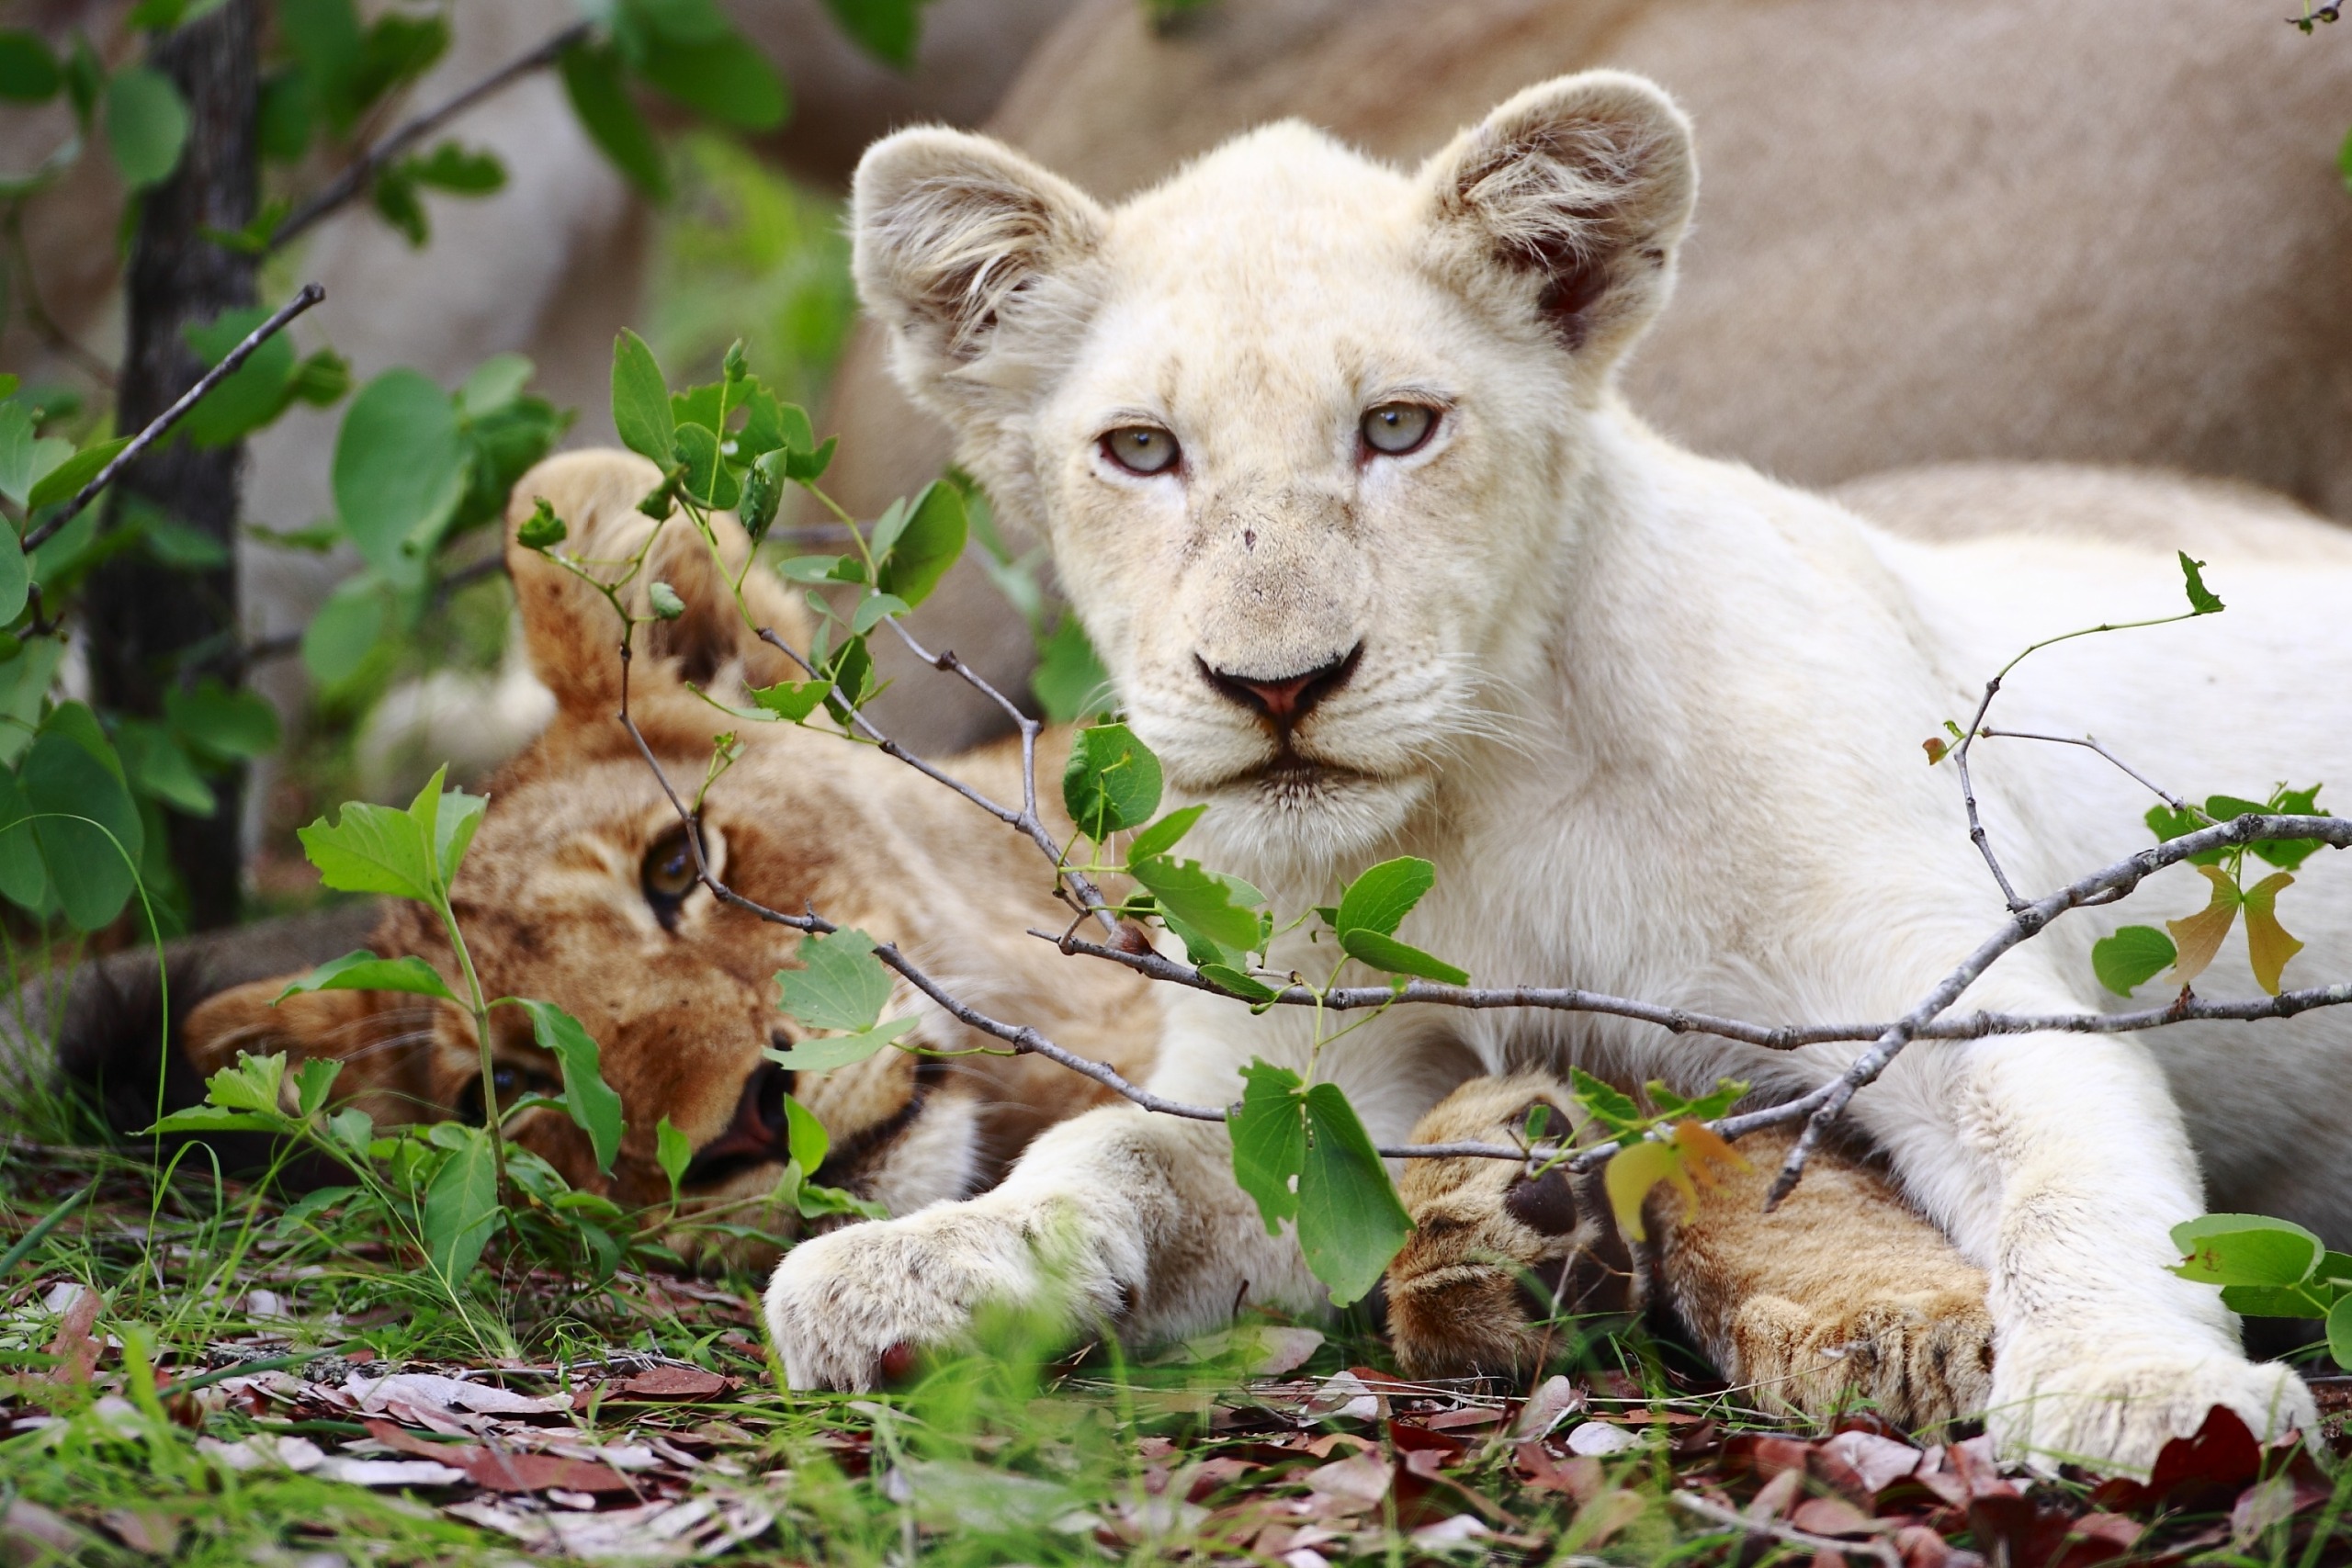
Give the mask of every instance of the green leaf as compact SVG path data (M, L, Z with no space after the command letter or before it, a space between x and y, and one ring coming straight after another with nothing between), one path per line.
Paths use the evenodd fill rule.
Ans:
M621 1143L625 1128L622 1100L602 1077L598 1043L571 1015L550 1002L506 997L496 1005L520 1006L530 1016L537 1045L556 1057L560 1067L567 1110L574 1122L590 1135L598 1171L609 1173Z
M278 164L298 163L308 152L313 134L311 93L301 67L296 66L267 74L261 83L256 131L263 157Z
M879 559L876 586L914 606L922 604L960 556L967 538L967 521L962 496L954 486L937 479L926 487L905 514L904 525L885 550L878 525L874 547Z
M354 398L342 422L334 457L331 484L344 528L370 567L396 588L413 589L424 583L425 558L454 513L466 488L468 452L451 399L429 379L413 369L395 368L375 378Z
M780 505L783 480L782 468L785 454L776 449L762 453L742 474L736 507L738 520L756 547L763 540L773 524Z
M34 511L70 499L93 479L128 446L133 437L125 435L96 443L83 448L41 476L24 497L24 504Z
M2092 952L2093 971L2102 985L2110 991L2128 998L2135 988L2177 960L2177 949L2167 935L2149 926L2129 925L2095 943Z
M1242 879L1206 871L1198 863L1160 856L1129 863L1128 874L1154 897L1162 919L1186 943L1189 951L1203 947L1209 951L1194 953L1194 962L1230 962L1230 955L1262 951L1270 926L1262 894Z
M661 151L632 101L616 49L606 43L580 43L566 50L559 60L560 73L574 113L600 150L640 190L656 200L667 199L669 192ZM666 440L652 457L662 462L669 446Z
M2320 839L2258 840L2248 847L2257 858L2283 870L2293 871L2324 845ZM2280 786L2264 807L2266 811L2284 815L2324 815L2316 800L2322 785L2316 784L2301 791Z
M2325 1251L2324 1244L2310 1230L2288 1221L2250 1214L2206 1214L2172 1227L2171 1239L2185 1254L2182 1263L2171 1270L2186 1280L2221 1285L2295 1286L2311 1278Z
M207 1078L207 1104L226 1110L250 1111L284 1118L282 1089L287 1059L283 1052L256 1056L241 1052L234 1065L216 1071Z
M116 745L129 782L136 792L150 796L192 816L209 817L217 806L216 797L187 753L162 726L127 718L118 720Z
M1198 973L1221 989L1256 1003L1271 1002L1278 994L1277 990L1241 970L1221 963L1206 962L1197 965Z
M455 1003L459 1001L436 971L421 957L411 955L388 960L366 950L357 950L321 965L288 983L275 1000L281 1001L290 995L325 990L382 990L431 997Z
M2330 1292L2324 1289L2316 1291L2310 1286L2281 1287L2263 1286L2223 1286L2220 1293L2226 1308L2245 1316L2301 1318L2324 1318L2328 1314Z
M796 448L788 449L785 468L786 478L797 482L812 483L822 477L829 466L838 444L838 437L829 437L812 452L803 452Z
M149 1136L238 1132L280 1133L290 1130L287 1118L225 1110L210 1105L186 1108L168 1114L134 1135Z
M1173 812L1136 832L1129 845L1129 859L1140 859L1163 855L1179 842L1207 809L1206 804L1197 804Z
M903 68L912 64L920 34L919 0L826 0L826 6L844 33L862 48L889 64Z
M657 362L646 343L633 332L624 329L616 339L611 377L612 407L616 426L624 445L666 468L675 459L676 432L670 396Z
M229 565L233 558L229 546L204 531L144 504L135 502L125 510L131 513L147 554L160 564L179 570L207 570Z
M301 633L300 652L306 669L322 687L334 687L356 673L390 627L390 607L385 585L370 572L349 578L338 585Z
M543 552L568 538L568 526L553 511L546 497L537 497L533 514L518 526L515 542L523 547Z
M1311 1270L1328 1287L1333 1304L1344 1307L1363 1298L1379 1280L1414 1227L1369 1136L1337 1084L1317 1083L1305 1091L1306 1147L1298 1184L1297 1209L1298 1238Z
M33 411L23 403L13 400L0 405L0 494L23 506L37 480L33 464L37 430Z
M40 913L50 901L48 874L37 842L29 827L19 827L31 813L15 776L0 769L0 893L28 911Z
M1424 859L1408 856L1381 863L1365 870L1343 890L1334 924L1341 934L1359 930L1393 937L1403 919L1434 885L1434 864Z
M120 764L86 706L65 703L53 711L24 759L17 777L27 806L36 816L30 830L67 919L79 930L95 931L111 922L131 897L144 844L143 827Z
M2222 611L2225 607L2222 602L2208 589L2202 579L2200 569L2207 563L2190 558L2185 552L2177 552L2184 574L2186 592L2193 614L2200 615Z
M807 1028L850 1031L871 1030L891 996L890 974L874 954L874 940L865 932L854 929L801 939L797 953L801 968L777 972L784 1010Z
M466 417L476 420L512 406L522 394L537 370L531 359L518 353L507 352L491 355L474 368L458 392L458 400Z
M2325 1319L2326 1335L2330 1354L2340 1369L2352 1370L2352 1294L2340 1296L2330 1309Z
M55 57L40 35L22 29L0 30L0 98L20 103L40 103L54 96L62 84L63 74Z
M1159 807L1163 785L1162 769L1156 756L1123 724L1103 724L1079 731L1074 737L1063 777L1064 804L1079 831L1100 843L1115 832L1144 825Z
M1339 940L1342 950L1357 960L1384 972L1411 976L1457 987L1466 987L1471 979L1467 972L1419 949L1367 929L1343 930Z
M684 43L658 36L649 39L637 66L643 78L673 99L731 129L755 132L771 130L783 122L789 103L784 83L770 62L740 35L730 33L704 41Z
M782 1100L787 1123L787 1148L790 1159L811 1176L820 1169L830 1151L830 1138L820 1121L791 1096L787 1095Z
M1111 708L1110 678L1075 615L1064 615L1053 632L1039 642L1037 665L1031 677L1031 692L1049 720L1055 723L1071 723Z
M426 1190L423 1217L424 1238L433 1270L453 1293L475 1267L503 1214L498 1200L494 1150L487 1129L443 1123L441 1128L457 1134L457 1142L434 1174Z
M853 614L850 624L853 635L862 637L867 635L887 616L905 615L912 608L907 603L888 592L869 592L861 597Z
M0 625L12 621L23 611L28 601L31 578L29 564L21 548L21 542L13 529L0 527Z
M306 1119L314 1115L323 1108L343 1066L342 1061L328 1057L305 1059L293 1073L298 1113Z
M1648 1240L1644 1209L1649 1191L1661 1183L1670 1183L1680 1190L1686 1201L1686 1215L1697 1203L1697 1192L1688 1168L1687 1153L1678 1143L1645 1140L1630 1143L1610 1157L1603 1173L1603 1185L1621 1233L1638 1244Z
M226 761L261 757L276 749L281 738L277 713L260 694L250 690L228 688L216 678L207 677L194 687L170 689L164 695L164 712L176 735L203 751Z
M1631 1097L1580 1068L1571 1066L1570 1071L1571 1089L1576 1100L1614 1137L1641 1129L1645 1122L1638 1106Z
M706 425L688 423L675 425L673 450L674 460L684 468L682 484L686 493L707 507L723 510L733 507L740 496L740 485L734 474L722 458L718 435Z
M276 418L289 404L297 358L291 336L282 332L263 342L234 372L205 396L182 422L181 428L199 448L229 446ZM266 309L257 307L224 311L209 322L187 327L182 335L209 369L217 366L269 315Z
M116 72L107 82L102 114L107 144L126 186L135 192L162 183L171 175L179 161L189 132L190 121L187 103L170 79L147 66L133 66Z
M663 621L673 621L682 617L685 611L685 604L674 589L668 582L657 581L650 585L648 592L649 604L655 616Z
M1282 1222L1298 1215L1298 1196L1293 1186L1307 1157L1302 1079L1295 1073L1256 1058L1241 1070L1245 1087L1240 1108L1227 1119L1236 1183L1254 1200L1270 1235L1280 1235Z
M864 1061L889 1045L916 1025L917 1019L894 1019L853 1032L806 1038L785 1049L765 1048L763 1055L796 1072L826 1072Z
M435 856L421 824L410 813L368 803L353 802L343 806L339 821L331 826L324 817L297 832L306 854L327 887L338 891L386 894L430 903L435 896Z
M360 1189L349 1185L319 1189L306 1193L285 1210L273 1227L273 1234L280 1238L297 1234L327 1211L359 1192Z
M694 1149L690 1138L672 1122L666 1115L656 1124L656 1162L668 1180L671 1202L675 1203L679 1197L680 1182L693 1158Z
M778 573L789 581L808 583L840 581L863 582L864 579L863 566L854 556L808 556L789 558L777 565Z
M441 883L445 888L453 885L459 866L486 810L487 797L473 795L460 789L440 790L447 767L443 765L425 787L437 796L434 844ZM411 807L413 815L420 808L421 802Z
M406 176L416 183L459 195L486 195L503 188L507 179L504 166L495 155L483 150L469 150L453 141L437 144L428 154L403 159L400 166Z
M831 686L829 681L816 680L806 682L786 682L765 687L750 687L748 694L760 706L793 723L804 721L823 702Z

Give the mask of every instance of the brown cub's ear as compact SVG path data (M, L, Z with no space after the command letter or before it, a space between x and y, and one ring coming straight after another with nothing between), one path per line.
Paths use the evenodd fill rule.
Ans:
M1530 310L1591 371L1604 374L1665 302L1670 288L1677 247L1688 225L1696 193L1696 170L1689 120L1665 93L1646 78L1598 70L1563 77L1523 90L1428 160L1419 176L1428 195L1439 266L1472 294L1507 311Z
M801 676L799 669L746 628L703 540L682 511L659 525L637 507L661 482L656 466L635 454L605 449L560 454L535 466L514 485L508 506L506 556L534 671L567 712L607 715L618 705L620 621L605 597L562 565L517 542L516 534L543 500L565 526L566 537L552 549L603 581L617 581L651 531L661 529L644 565L621 592L634 616L648 616L651 585L667 582L686 606L676 620L648 620L637 627L633 689L650 694L687 681L707 689L739 680L762 686ZM769 569L756 565L743 579L743 597L754 622L805 650L809 628L807 615ZM752 545L730 513L718 513L712 520L729 575L741 570Z
M1064 329L1080 317L1079 272L1105 232L1108 220L1100 205L1067 181L990 138L923 127L899 132L873 145L862 159L853 182L854 269L863 303L891 333L894 368L903 386L957 426L967 427L1018 381L1017 362L1033 357L1017 340ZM991 375L958 375L1001 348L1008 367Z

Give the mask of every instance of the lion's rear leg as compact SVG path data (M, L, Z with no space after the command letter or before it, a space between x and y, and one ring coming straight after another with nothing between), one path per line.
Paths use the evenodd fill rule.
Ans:
M1471 1159L1412 1162L1399 1186L1418 1227L1387 1274L1391 1334L1401 1365L1414 1376L1532 1371L1559 1337L1544 1317L1623 1311L1647 1302L1671 1308L1724 1375L1758 1403L1820 1418L1864 1399L1908 1427L1932 1425L1981 1412L1990 1390L1991 1329L1983 1278L1877 1174L1834 1152L1816 1156L1797 1191L1772 1214L1763 1213L1764 1195L1791 1139L1772 1133L1743 1141L1748 1172L1718 1166L1695 1214L1682 1219L1679 1197L1664 1192L1651 1201L1652 1242L1637 1262L1617 1234L1596 1180L1556 1170L1532 1180L1509 1161ZM1415 1129L1414 1141L1509 1140L1525 1126L1531 1104L1572 1105L1564 1087L1544 1076L1476 1079L1434 1108Z

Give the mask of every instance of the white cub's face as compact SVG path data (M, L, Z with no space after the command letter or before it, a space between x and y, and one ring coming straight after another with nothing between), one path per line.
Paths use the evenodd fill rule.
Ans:
M1110 211L992 141L938 131L904 132L869 152L857 184L858 270L868 305L891 327L901 379L957 427L962 457L1008 511L1040 529L1136 728L1184 792L1216 800L1227 833L1319 863L1360 855L1402 824L1451 753L1498 724L1488 698L1523 677L1502 649L1570 559L1582 423L1615 360L1663 296L1691 189L1686 130L1664 96L1636 79L1595 73L1530 90L1409 175L1371 162L1298 125L1277 125L1226 146L1165 185Z

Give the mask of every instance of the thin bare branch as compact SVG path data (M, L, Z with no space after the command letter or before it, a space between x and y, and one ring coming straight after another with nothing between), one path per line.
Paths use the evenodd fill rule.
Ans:
M2155 795L2177 812L2192 809L2186 801L2166 790L2132 767L2092 736L2074 737L1998 729L1988 726L1980 726L1978 733L1986 738L2026 739L2084 748L2093 751Z
M277 226L268 239L268 249L276 251L367 189L380 170L413 144L476 104L520 79L553 63L568 48L589 38L594 25L584 21L564 28L441 104L405 121L357 154L334 179Z
M1902 1559L1891 1543L1883 1540L1857 1540L1817 1535L1775 1519L1756 1517L1687 1492L1677 1491L1667 1494L1668 1505L1708 1525L1742 1533L1753 1539L1788 1543L1843 1560L1858 1557L1870 1558L1888 1568L1901 1568Z
M323 288L316 282L306 284L298 294L244 337L229 354L144 428L52 516L22 538L22 548L29 554L75 517L130 464L185 417L214 388L236 371L261 344L325 298Z
M1569 987L1458 987L1417 979L1396 988L1382 986L1335 987L1319 998L1305 985L1289 985L1269 999L1238 998L1266 1005L1316 1007L1339 1011L1420 1004L1479 1010L1517 1009L1600 1013L1653 1024L1673 1033L1702 1033L1782 1052L1819 1043L1877 1040L1892 1024L1768 1025ZM2289 1018L2313 1009L2352 1004L2352 984L2288 991L2268 998L2212 1001L2187 993L2167 1005L2125 1012L2030 1015L1982 1011L1930 1022L1917 1032L1917 1038L1958 1040L2034 1032L2111 1033L2130 1032L2190 1021L2247 1021ZM1028 933L1070 953L1114 962L1152 979L1216 995L1234 996L1191 967L1157 953L1139 953L1032 928ZM2086 907L2112 900L2103 896L2085 900Z

